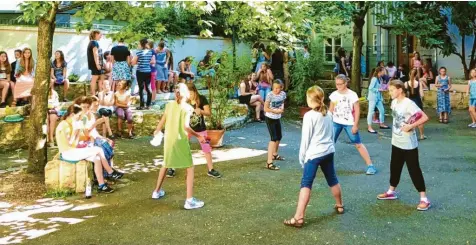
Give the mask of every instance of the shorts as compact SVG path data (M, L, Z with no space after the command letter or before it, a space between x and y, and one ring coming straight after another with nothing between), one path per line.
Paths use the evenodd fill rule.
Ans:
M334 153L330 153L330 154L312 159L308 160L303 167L304 168L301 183L301 188L307 188L312 189L312 186L317 173L318 167L320 166L329 187L334 186L339 183L336 174L334 166Z
M269 141L275 141L273 142L280 141L282 138L282 131L280 119L273 119L266 117L265 118L266 123L270 136L271 140Z
M211 153L212 149L212 148L209 143L205 142L207 143L200 143L201 148L203 153ZM200 135L206 138L207 138L208 134L207 136L207 131L204 131L200 132L196 132ZM189 140L191 139L192 135L188 134Z
M476 107L476 98L471 98L469 101L469 106L472 107Z
M252 95L250 93L249 95L241 96L239 96L239 103L242 104L250 105L250 103Z
M89 70L91 70L91 74L92 76L96 76L103 75L105 72L103 69L99 70L95 67L91 69Z
M64 79L56 79L55 82L56 85L63 85L64 83Z
M133 117L132 112L129 108L125 108L117 107L116 110L116 114L119 119L126 120L128 124L132 124L133 120Z
M192 76L189 74L184 73L180 73L179 76L179 78L186 79L184 80L192 79Z
M345 131L351 143L356 144L361 144L361 141L360 136L358 131L356 134L353 134L352 131L352 125L344 125L337 123L334 122L333 124L334 130L334 142L336 142L339 136L343 129Z
M58 111L55 109L48 109L48 115L58 115Z
M98 111L98 115L101 117L105 116L106 117L111 117L113 112L109 109L104 108L100 108Z

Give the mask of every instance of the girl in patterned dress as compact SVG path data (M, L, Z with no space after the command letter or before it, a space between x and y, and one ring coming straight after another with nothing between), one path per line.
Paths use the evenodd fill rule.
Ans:
M446 74L447 70L445 67L440 67L439 71L439 75L436 79L435 85L437 88L437 112L439 116L439 122L447 124L449 119L449 115L451 112L450 96L449 92L452 86L451 83L451 78Z

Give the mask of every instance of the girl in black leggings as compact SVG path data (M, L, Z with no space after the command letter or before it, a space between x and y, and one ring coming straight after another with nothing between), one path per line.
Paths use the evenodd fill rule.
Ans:
M412 181L415 187L420 194L420 202L416 210L424 211L430 208L431 204L426 195L426 190L425 183L419 162L418 149L418 142L415 130L418 126L422 125L428 120L428 116L411 100L405 97L405 87L402 81L394 80L389 83L389 91L393 100L391 106L393 118L392 137L392 148L390 168L390 187L388 191L376 197L380 200L394 200L398 198L395 190L400 180L402 170L405 163L406 163Z
M150 88L149 89L150 84L151 72L151 65L155 65L155 57L153 54L152 50L147 47L148 41L145 37L144 39L140 40L139 47L140 50L138 51L132 61L132 65L137 65L137 70L136 74L137 80L139 87L140 105L137 110L149 109L151 102L152 98L152 94ZM147 98L146 107L144 108L143 92L144 86L147 93Z

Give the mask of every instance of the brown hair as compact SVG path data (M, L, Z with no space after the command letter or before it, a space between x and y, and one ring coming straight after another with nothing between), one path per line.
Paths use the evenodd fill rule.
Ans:
M63 116L62 119L65 120L72 114L76 114L82 111L82 109L79 105L75 104L73 104L69 106L66 112Z
M27 47L28 48L24 48L22 52L22 57L20 59L20 66L24 68L25 68L25 70L26 71L29 73L31 73L33 70L33 66L34 66L32 50L31 49ZM28 49L30 52L30 58L28 60L28 69L26 69L27 68L26 66L26 62L24 57L25 53Z
M399 80L393 80L389 82L389 87L392 86L396 88L397 89L402 89L403 95L405 95L406 89L403 82Z
M201 102L200 100L200 96L197 89L193 83L187 83L187 86L190 92L190 93L194 93L195 95L194 94L195 98L195 101L194 101L197 108L200 107ZM189 99L189 104L191 101L191 99Z
M474 77L471 77L471 74L473 71L476 72L476 68L474 68L470 70L470 80L471 79Z
M3 64L4 68L5 66L6 74L11 74L12 70L11 66L9 62L7 53L4 51L0 51L0 55L5 54L6 58L6 61L2 64L1 60L0 63L0 68Z
M59 50L55 51L55 55L57 51L59 54L60 52L60 61L62 66L63 66L65 61L64 54L61 50ZM58 64L55 56L54 61L55 66L59 65Z
M382 72L385 68L380 66L379 66L375 68L373 73L373 77L378 78L378 73Z
M84 103L82 102L88 98L85 96L81 96L77 98L73 101L73 104L80 105L82 103Z
M328 109L327 111L327 107L324 102L325 93L324 92L319 86L316 85L309 88L308 89L306 93L307 98L308 98L313 102L317 104L317 107L313 108L312 109L318 112L322 113L323 116L326 116Z
M421 77L420 76L420 72L419 74L418 70L414 69L415 70L412 70L410 74L410 78L408 82L408 89L410 94L413 95L413 83L415 80L419 82L419 81Z
M87 97L91 100L92 104L94 102L99 102L99 98L96 96L89 96L91 97Z
M89 39L91 40L95 40L96 35L102 33L98 30L92 30L89 35Z

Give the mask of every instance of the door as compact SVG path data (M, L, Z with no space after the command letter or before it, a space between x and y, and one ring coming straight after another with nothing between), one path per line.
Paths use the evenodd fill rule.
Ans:
M415 49L416 45L417 38L411 35L397 35L397 59L398 65L403 64L405 64L408 68L410 64L410 61L413 57L413 53Z

